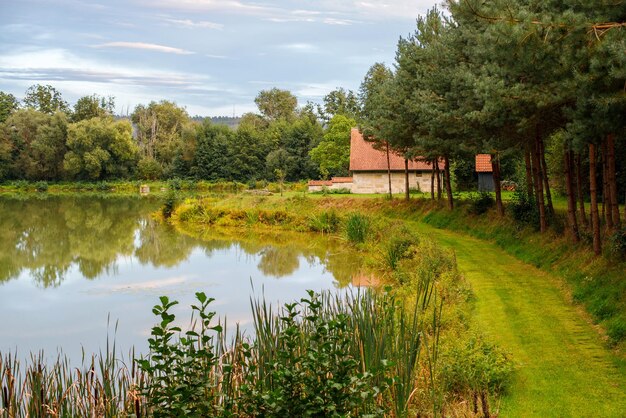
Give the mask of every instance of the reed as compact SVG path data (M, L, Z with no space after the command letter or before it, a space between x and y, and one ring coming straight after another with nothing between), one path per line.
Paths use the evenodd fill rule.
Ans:
M250 301L254 322L253 337L246 337L237 326L232 334L208 307L213 300L198 292L188 329L183 330L173 325L176 317L169 311L176 302L163 297L153 311L159 320L152 330L149 355L138 359L131 350L128 363L119 355L114 339L97 355L83 356L79 367L72 367L68 358L60 354L52 363L46 363L43 351L21 361L16 354L0 355L0 385L2 389L0 417L83 417L106 416L126 417L205 416L302 416L308 414L319 416L407 416L418 382L416 372L429 328L426 323L433 310L428 308L434 291L433 283L422 282L412 307L409 311L389 292L375 293L368 291L339 294L308 292L307 297L295 302L273 307L262 298Z

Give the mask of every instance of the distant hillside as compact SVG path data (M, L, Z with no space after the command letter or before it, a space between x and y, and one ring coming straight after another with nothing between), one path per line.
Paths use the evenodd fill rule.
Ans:
M208 118L212 122L210 123L221 125L226 125L232 128L236 128L239 124L241 119L240 117L233 117L225 116L209 117L195 116L190 119L196 121L201 122Z

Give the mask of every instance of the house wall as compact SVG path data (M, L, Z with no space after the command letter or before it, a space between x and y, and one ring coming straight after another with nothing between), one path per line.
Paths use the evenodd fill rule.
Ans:
M478 190L480 191L493 192L495 189L495 187L493 179L493 174L491 173L479 172L478 175Z
M347 189L354 193L353 189L354 183L344 182L340 183L334 183L331 185L324 186L322 185L309 185L308 188L309 192L315 192L324 190L328 190Z
M385 172L353 172L353 180L352 193L388 193L389 188L388 183L388 174ZM431 185L431 172L409 172L409 189L418 188L423 192L429 192ZM405 193L405 172L391 172L392 193Z

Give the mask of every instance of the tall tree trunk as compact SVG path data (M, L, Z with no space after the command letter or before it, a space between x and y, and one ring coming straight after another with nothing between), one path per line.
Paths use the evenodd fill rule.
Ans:
M437 181L437 199L441 201L442 195L441 176L439 164L439 156L435 161L435 165Z
M408 201L410 200L409 183L409 176L408 163L408 159L406 158L404 159L405 173L405 200Z
M450 168L449 158L446 154L444 157L444 161L445 167L444 166L445 179L445 183L448 205L449 209L452 210L454 206L454 203L452 193L451 183Z
M547 226L545 206L543 190L543 185L540 160L539 129L537 126L537 131L533 149L533 156L532 165L534 178L533 181L535 188L536 203L538 208L540 220L540 231L543 233L547 231Z
M497 212L499 216L504 216L504 210L501 193L500 163L499 156L497 153L491 156L492 168L492 172L495 192L496 200L496 204Z
M576 209L575 194L573 184L571 151L568 148L564 153L566 184L568 208L568 219L572 238L575 243L578 243L580 239L579 235L577 219L576 218Z
M436 160L432 160L431 165L432 168L431 173L431 199L434 200L435 198L435 168Z
M576 164L577 186L578 198L580 213L582 223L586 228L588 225L587 216L586 216L584 200L583 183L582 173L582 169L581 154L580 153L576 155Z
M593 244L594 252L597 256L601 254L601 249L600 230L598 208L597 184L596 171L596 148L595 144L591 143L589 145L589 169L590 185L591 207L591 220L593 235Z
M602 214L606 224L606 228L610 231L614 229L613 213L611 209L611 191L609 187L609 180L608 157L607 159L608 153L607 141L603 139L602 144L602 176L603 184L602 207Z
M533 191L533 176L531 162L531 153L530 148L528 144L526 144L525 149L524 155L525 159L526 179L527 195L532 197Z
M389 144L390 143L386 142L386 151L387 167L388 179L389 195L390 199L393 199L392 188L391 172L390 165L390 151Z
M615 229L619 229L621 226L620 214L619 210L617 185L616 176L615 147L615 139L613 134L609 134L607 137L607 162L608 176L607 176L609 196L610 196L610 206L612 215L612 219Z
M552 199L551 191L549 183L549 176L545 156L545 146L544 142L542 138L539 139L541 154L541 164L542 168L541 172L543 177L544 182L544 186L546 194L547 204L548 211L551 216L554 216L554 209Z

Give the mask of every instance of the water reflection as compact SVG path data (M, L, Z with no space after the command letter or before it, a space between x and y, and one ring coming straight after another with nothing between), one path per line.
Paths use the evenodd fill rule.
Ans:
M150 311L158 296L166 294L181 300L180 313L186 313L185 306L192 302L194 292L201 290L216 298L215 309L231 321L249 322L249 299L252 281L256 289L264 288L271 301L289 301L302 297L305 289L319 290L351 285L362 263L358 255L346 250L341 242L327 238L284 233L259 235L245 232L208 230L193 234L181 234L151 218L150 214L161 206L157 199L141 197L51 197L43 199L0 198L0 318L0 352L16 348L24 352L43 348L53 352L59 347L76 356L81 345L88 351L96 351L104 345L107 316L120 321L117 339L122 347L134 345L141 349L153 321Z
M209 258L214 251L228 249L235 245L247 254L261 256L257 268L266 275L277 278L288 276L300 267L300 257L304 257L310 264L320 260L342 285L349 283L355 267L361 262L354 255L342 250L339 243L328 239L303 238L298 234L285 234L266 236L250 234L230 236L222 232L208 231L199 239L178 233L171 227L156 221L148 215L161 205L157 199L102 197L51 197L45 198L18 199L14 198L0 198L0 283L15 279L25 272L42 288L61 286L71 266L76 266L83 277L92 279L104 274L114 275L120 256L133 256L143 265L158 267L174 267L188 258L194 249L201 248Z

